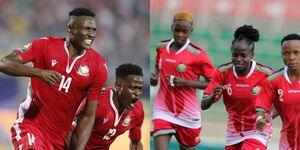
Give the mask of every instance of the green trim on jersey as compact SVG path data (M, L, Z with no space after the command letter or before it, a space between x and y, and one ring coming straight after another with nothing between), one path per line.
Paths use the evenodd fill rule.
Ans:
M200 51L193 48L194 47L188 46L186 49L190 52L197 55L201 52Z
M280 71L280 72L274 74L269 77L268 80L270 81L274 80L274 79L279 77L283 75L284 73L284 71Z
M223 72L229 70L231 67L232 69L233 64L227 64L229 65L221 66L222 67L218 68L219 72Z
M153 135L153 139L154 138L158 136L171 134L175 134L177 132L163 132L165 133L161 133Z
M272 71L270 69L264 68L261 67L256 65L255 69L263 72L269 75L273 74L272 73Z
M157 48L160 48L165 46L172 40L167 40L165 41L161 41L157 43Z

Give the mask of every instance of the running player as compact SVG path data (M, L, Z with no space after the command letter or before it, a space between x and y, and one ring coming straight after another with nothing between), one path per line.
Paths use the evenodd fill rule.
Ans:
M264 130L260 131L256 130L255 120L256 116L255 110L256 102L256 98L260 91L263 81L274 71L268 67L258 63L253 60L254 51L255 47L254 42L259 41L259 31L250 25L245 25L238 28L237 29L234 34L234 39L232 42L231 50L232 56L232 62L220 66L209 85L205 90L201 106L203 110L210 108L211 105L218 101L222 95L228 116L226 136L226 143L225 150L267 150L267 145L270 139L272 130L270 123Z
M152 134L155 144L155 150L164 150L168 149L168 144L173 134L179 143L181 149L186 149L193 150L200 143L201 119L200 108L196 93L196 88L205 89L213 75L215 69L204 49L200 47L190 40L188 38L191 34L193 30L193 18L190 12L180 11L174 15L172 29L174 39L159 42L159 44L156 50L157 53L155 67L156 71L152 74L151 81L151 86L156 86L160 76L160 87L157 95L154 101L153 108L153 129ZM200 76L204 76L206 80L205 82L199 82Z
M100 150L108 150L110 146L117 137L125 132L129 130L129 137L131 140L130 146L130 150L142 150L143 148L141 141L141 127L143 122L144 116L144 112L142 102L138 100L142 94L143 88L143 75L142 70L139 66L131 64L124 64L119 66L116 70L116 77L115 88L108 88L104 90L100 100L100 104L97 108L95 121L92 132L86 147L84 148L87 150L91 150L95 149ZM78 112L78 120L84 109L84 105L81 105ZM72 143L77 139L73 134ZM76 126L76 122L72 125Z
M107 79L107 73L105 61L91 46L95 38L96 32L96 26L95 15L91 10L84 8L76 8L69 13L69 20L67 28L69 35L67 38L55 38L50 36L34 40L23 48L15 50L9 55L1 59L0 64L0 71L6 74L14 76L25 76L31 78L28 88L27 98L23 100L20 105L17 118L11 130L12 134L12 140L15 150L22 150L33 149L44 150L64 149L64 141L77 109L84 97L87 97L87 103L79 126L78 141L75 149L83 149L88 139L93 125L100 92ZM33 67L24 64L32 61Z
M263 86L262 91L258 98L256 107L257 115L257 129L262 130L266 129L265 125L269 122L267 116L271 110L272 103L274 105L282 121L282 127L280 140L279 145L279 150L296 150L300 149L300 84L300 35L296 34L289 34L284 37L281 42L281 52L284 63L286 66L270 76Z

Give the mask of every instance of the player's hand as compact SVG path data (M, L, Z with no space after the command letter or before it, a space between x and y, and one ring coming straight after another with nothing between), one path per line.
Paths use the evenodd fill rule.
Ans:
M55 85L57 83L61 80L62 76L59 72L52 70L41 70L40 74L40 78L46 82L51 85Z
M151 86L156 86L158 83L159 75L155 73L152 73L152 75L150 79L150 82Z
M268 115L268 113L264 112L257 112L256 122L256 126L257 130L262 131L264 127L268 122L269 124L270 119Z
M225 91L225 86L219 85L215 87L213 91L213 98L211 99L214 99L220 97L223 91L224 89Z

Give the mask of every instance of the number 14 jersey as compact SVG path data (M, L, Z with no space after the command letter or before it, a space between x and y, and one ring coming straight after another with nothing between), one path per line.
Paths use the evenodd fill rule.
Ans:
M45 38L38 39L27 45L22 49L13 51L22 57L24 63L31 62L33 63L33 67L48 70L53 70L62 74L62 78L60 82L54 85L49 84L39 78L32 77L28 92L27 98L21 103L19 108L18 117L12 129L13 140L20 140L22 136L27 132L34 133L46 136L49 142L58 147L62 148L64 145L64 141L77 109L82 100L86 97L89 100L99 100L99 94L107 78L107 71L104 58L93 49L86 50L79 56L74 59L69 57L66 39L62 38L45 37Z

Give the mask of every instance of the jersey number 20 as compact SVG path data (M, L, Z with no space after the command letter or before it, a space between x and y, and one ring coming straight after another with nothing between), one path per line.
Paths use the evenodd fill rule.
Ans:
M113 136L116 134L116 129L109 129L108 133L103 137L103 140L108 140Z

